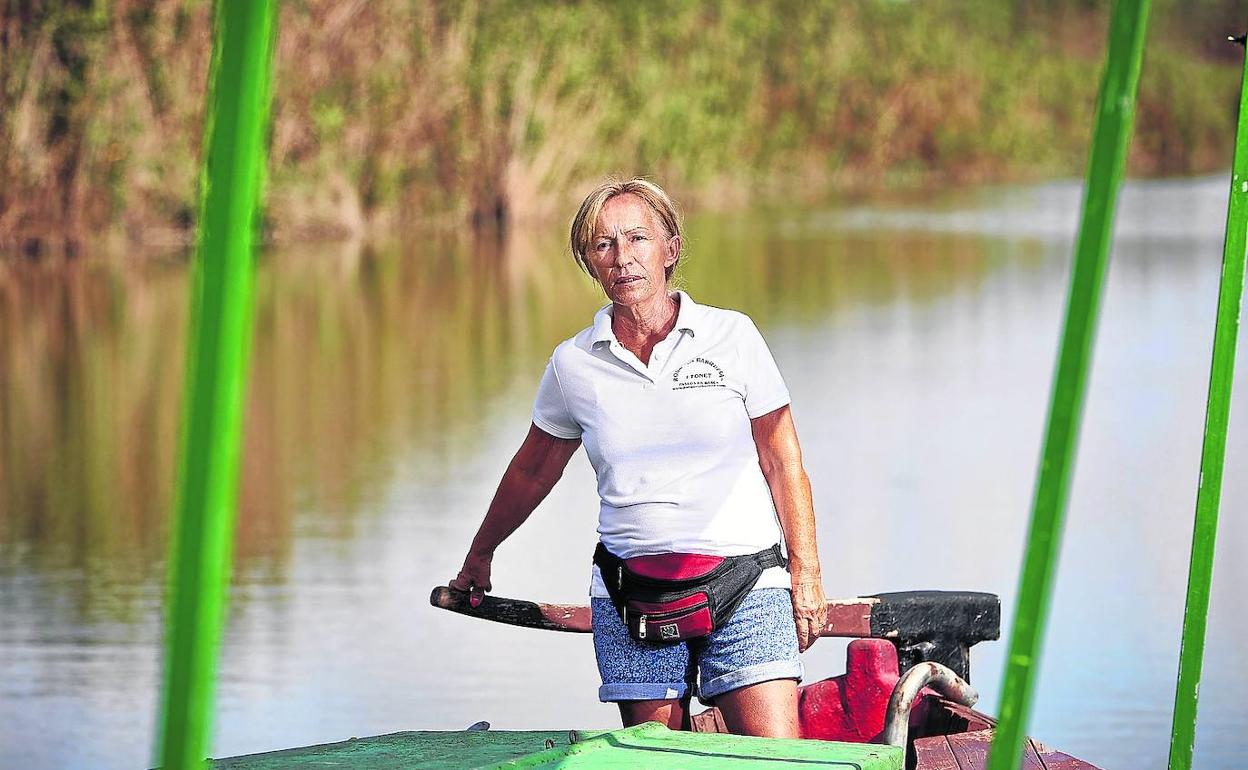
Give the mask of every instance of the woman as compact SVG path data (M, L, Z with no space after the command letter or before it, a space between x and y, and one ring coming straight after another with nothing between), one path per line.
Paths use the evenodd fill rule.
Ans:
M637 179L601 184L583 202L571 227L571 249L580 266L600 283L611 304L596 313L593 325L556 347L541 382L528 435L508 467L452 588L472 592L474 601L491 588L490 565L495 550L545 498L582 442L596 473L601 501L598 531L604 551L623 560L658 554L703 554L736 557L772 548L783 534L789 566L768 566L728 620L707 636L673 643L634 638L595 565L591 587L595 650L603 680L599 700L617 703L625 726L656 720L674 729L688 728L690 695L716 704L733 733L778 737L797 737L797 683L803 674L798 654L815 641L826 619L826 601L821 585L811 493L789 407L789 394L754 323L741 313L698 305L685 293L668 289L681 255L681 231L672 199L654 183Z

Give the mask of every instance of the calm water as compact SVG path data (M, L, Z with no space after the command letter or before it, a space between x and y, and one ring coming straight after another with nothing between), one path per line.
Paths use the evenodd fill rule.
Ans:
M412 729L458 729L485 718L497 728L611 727L617 714L594 699L597 682L589 639L484 625L428 607L429 588L452 577L506 462L526 431L531 398L551 347L586 324L600 300L564 258L558 230L501 241L415 240L389 249L301 248L266 255L260 274L232 605L220 670L215 757ZM828 595L928 588L989 590L1012 604L1046 404L1080 192L1074 183L968 192L936 201L693 220L684 286L700 301L746 310L763 329L790 385L815 494ZM67 270L0 264L0 767L136 768L153 762L164 558L180 393L187 274L182 261L77 263ZM1032 732L1047 742L1109 768L1164 768L1218 278L1225 181L1217 179L1130 185L1124 194ZM1248 412L1240 403L1232 421L1196 760L1198 768L1240 768L1248 702L1243 694L1248 576ZM579 602L585 596L596 509L592 471L579 453L556 491L497 556L494 583L502 595ZM988 711L995 711L1005 644L977 646L972 675ZM812 677L842 671L844 641L822 640L805 658ZM1243 365L1236 394L1248 399Z

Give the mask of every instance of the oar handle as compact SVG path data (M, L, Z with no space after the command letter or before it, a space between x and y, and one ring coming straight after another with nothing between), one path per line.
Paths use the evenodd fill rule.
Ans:
M488 595L484 595L477 607L471 605L468 593L442 586L433 589L430 601L433 606L480 619L523 627L565 632L588 633L592 631L590 610L589 606L546 604Z

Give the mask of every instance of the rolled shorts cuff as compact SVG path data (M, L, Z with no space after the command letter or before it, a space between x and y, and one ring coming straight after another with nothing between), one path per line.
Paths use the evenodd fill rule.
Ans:
M698 696L704 702L709 702L719 695L743 687L763 682L781 679L795 679L799 681L804 677L804 668L800 660L779 660L752 665L726 673L700 685Z
M689 685L683 681L673 683L616 683L604 684L599 687L598 696L600 701L605 703L612 702L648 700L673 700L685 697L690 691Z

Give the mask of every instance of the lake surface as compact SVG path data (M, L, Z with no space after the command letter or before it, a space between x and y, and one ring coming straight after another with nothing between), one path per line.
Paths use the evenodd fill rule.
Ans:
M264 255L259 273L234 582L220 668L213 756L225 756L411 729L460 729L483 718L499 729L614 726L616 710L596 701L597 677L589 638L505 628L431 609L428 592L454 575L506 463L527 431L532 396L551 348L586 325L602 299L563 254L561 226L545 232L463 242L434 235L388 247L298 246ZM1080 193L1074 182L965 192L937 199L691 219L683 284L698 301L745 310L761 327L790 386L816 502L825 586L830 597L913 589L979 589L1002 595L1008 631L1056 349ZM161 609L184 351L187 275L185 261L110 259L54 267L0 262L0 767L136 768L152 765L160 679ZM1130 183L1123 196L1031 734L1108 769L1165 767L1220 263L1226 179ZM1243 767L1248 586L1248 364L1240 364L1232 422L1195 758L1198 768ZM597 505L591 470L581 451L552 495L497 555L493 581L500 595L568 602L585 600ZM996 712L1005 641L976 646L971 667L984 710ZM842 672L845 641L824 639L804 657L811 679Z

